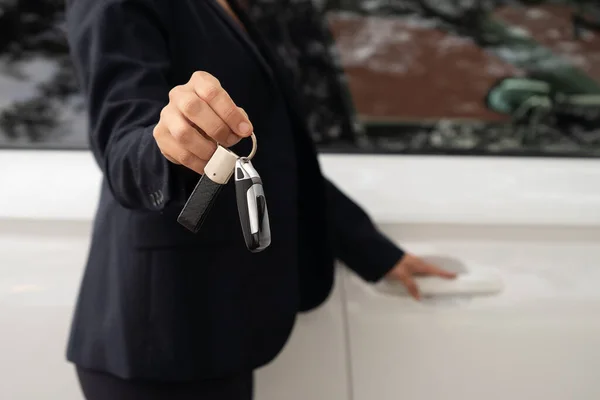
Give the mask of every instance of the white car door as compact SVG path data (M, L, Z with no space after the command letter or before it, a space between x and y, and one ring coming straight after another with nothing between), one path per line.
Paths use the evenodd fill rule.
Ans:
M420 304L410 299L399 286L384 282L374 286L366 284L349 271L345 273L344 282L354 400L394 400L400 398L415 400L541 399L552 400L600 398L596 372L600 369L600 275L600 188L600 162L567 160L421 159L400 159L392 159L369 166L370 160L350 163L340 184L354 193L393 239L408 250L461 274L456 281L422 280L420 284L426 296ZM393 182L402 188L401 192L390 190L386 182ZM393 173L374 172L382 168Z

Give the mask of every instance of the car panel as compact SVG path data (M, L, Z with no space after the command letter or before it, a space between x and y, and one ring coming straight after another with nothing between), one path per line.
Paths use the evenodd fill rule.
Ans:
M442 266L457 270L463 274L494 274L502 278L503 290L489 295L468 294L426 297L421 303L414 302L399 289L384 284L369 287L348 272L344 280L347 299L349 336L355 400L408 398L414 400L446 399L450 400L501 399L594 399L600 397L600 389L594 372L600 368L600 321L595 317L600 311L600 271L597 267L600 256L600 227L589 228L494 226L432 225L426 226L406 225L386 228L390 236L413 251Z
M2 339L0 343L0 372L4 378L0 388L0 398L19 400L42 399L57 399L72 400L81 399L74 371L65 361L65 355L69 324L86 255L91 224L84 222L73 222L57 220L7 219L4 214L0 220L0 325L2 329ZM39 195L38 200L44 200L44 195Z

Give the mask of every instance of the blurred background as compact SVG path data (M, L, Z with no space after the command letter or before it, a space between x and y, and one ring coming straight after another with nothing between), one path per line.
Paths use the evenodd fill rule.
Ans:
M590 0L555 1L461 0L298 0L291 1L246 0L249 12L263 31L271 40L294 75L308 111L308 120L314 138L323 152L376 152L479 155L483 154L597 157L600 152L600 4ZM0 146L4 148L37 148L85 149L87 145L85 119L63 32L64 0L0 0Z

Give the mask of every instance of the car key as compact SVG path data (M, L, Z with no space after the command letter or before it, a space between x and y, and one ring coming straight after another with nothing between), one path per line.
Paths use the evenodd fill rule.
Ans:
M252 252L260 252L269 246L271 242L271 235L269 219L265 196L261 179L258 173L253 166L249 158L243 157L236 160L235 173L235 183L238 211L243 234L248 249Z
M178 216L177 221L183 226L194 233L197 233L205 220L223 187L227 184L233 174L239 156L226 148L218 145L217 149L206 165L202 176ZM255 155L257 148L257 142L256 137L253 132L251 136L253 146L250 155L246 158L250 159Z

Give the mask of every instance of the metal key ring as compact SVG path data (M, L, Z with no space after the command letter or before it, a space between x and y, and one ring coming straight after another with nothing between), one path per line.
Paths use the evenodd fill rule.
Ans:
M253 131L250 136L252 140L252 148L250 154L246 157L245 158L249 160L253 160L251 159L255 156L257 149L257 140L255 135Z
M254 133L255 132L252 132L250 137L252 141L252 147L251 151L249 155L245 157L241 157L234 152L229 148L223 147L225 146L220 146L218 142L216 143L221 147L222 147L237 158L242 158L248 160L252 160L255 155L257 151L257 139Z

